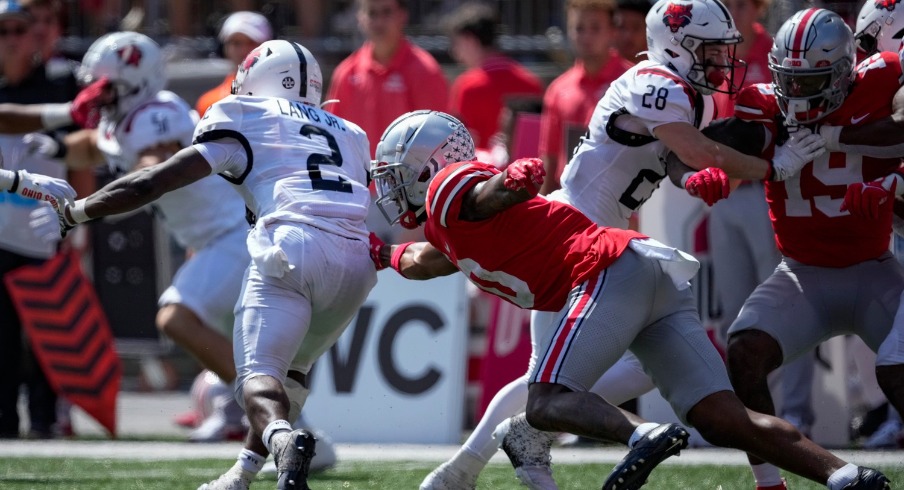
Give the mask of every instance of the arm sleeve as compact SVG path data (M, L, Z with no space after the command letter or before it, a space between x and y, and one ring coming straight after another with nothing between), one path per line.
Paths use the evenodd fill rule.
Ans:
M219 174L224 173L232 175L242 175L247 167L247 156L244 146L237 140L229 137L197 144L192 145L205 159L211 167L213 173Z

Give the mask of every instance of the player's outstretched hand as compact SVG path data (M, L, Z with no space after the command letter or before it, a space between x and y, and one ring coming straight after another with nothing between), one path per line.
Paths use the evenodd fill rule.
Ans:
M49 202L54 208L58 208L68 201L73 201L76 197L76 191L65 180L38 174L32 174L24 170L19 170L17 173L17 181L11 190L13 192L24 197Z
M382 249L386 246L384 242L374 233L370 232L369 238L370 246L370 255L373 262L377 271L384 269L385 267L382 263L381 257L381 253Z
M685 183L685 188L690 195L701 199L709 206L722 199L727 198L730 192L729 176L720 168L716 167L709 167L690 175Z
M41 205L30 213L29 218L29 225L34 235L47 244L54 244L58 242L63 235L60 228L58 213L53 207L45 205Z
M891 203L895 196L899 194L899 188L904 192L904 188L897 182L903 178L895 173L884 178L869 182L849 184L843 202L840 208L841 211L848 211L852 215L865 219L876 220L883 214L883 206L889 203L886 209L891 210Z
M775 181L782 181L798 173L803 166L825 153L825 141L819 134L815 134L806 128L801 128L790 135L789 139L781 146L776 147L772 165L771 179Z
M516 160L506 167L506 176L503 183L506 188L513 191L526 190L532 195L537 195L546 175L542 160L535 158L525 158Z
M67 148L64 142L52 135L41 133L30 133L23 136L23 140L27 153L31 155L39 155L45 158L56 159L61 159L65 158L67 152Z

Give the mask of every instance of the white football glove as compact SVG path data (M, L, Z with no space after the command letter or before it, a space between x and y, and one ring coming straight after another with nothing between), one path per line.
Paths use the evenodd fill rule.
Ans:
M47 244L55 244L61 240L64 235L61 231L59 216L56 210L47 205L41 205L30 213L29 225L34 235Z
M54 208L58 208L66 202L75 200L76 196L76 192L65 180L38 174L32 174L24 170L18 170L13 178L13 182L8 192L15 193L19 195L33 199L49 202Z
M775 154L772 160L772 181L782 181L798 173L803 166L825 153L825 140L818 134L813 134L808 128L801 128L795 132L791 134L789 139L781 146L776 146Z
M27 153L31 155L37 155L51 159L61 159L65 157L67 148L63 142L50 135L42 133L30 133L23 136L23 142L25 143Z

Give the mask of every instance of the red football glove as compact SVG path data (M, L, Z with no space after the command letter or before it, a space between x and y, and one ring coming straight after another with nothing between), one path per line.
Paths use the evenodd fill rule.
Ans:
M710 206L722 199L727 198L730 192L729 178L722 169L715 167L708 167L693 174L685 181L685 188L690 195L701 199Z
M887 177L870 182L849 184L840 211L849 211L851 215L866 219L874 220L879 218L886 203L891 203L897 193L898 181L901 177L894 174ZM891 204L887 208L891 211Z
M505 170L507 174L503 183L506 188L513 191L526 190L532 195L537 195L546 175L542 160L535 158L526 158L514 161Z
M73 101L70 110L70 114L74 122L79 126L83 128L92 129L97 127L101 118L101 107L115 102L115 94L112 86L107 77L103 77L83 88L77 95Z
M385 244L375 233L371 232L369 236L370 248L370 255L373 262L377 271L384 269L385 267L382 263L380 256L381 249L386 246Z

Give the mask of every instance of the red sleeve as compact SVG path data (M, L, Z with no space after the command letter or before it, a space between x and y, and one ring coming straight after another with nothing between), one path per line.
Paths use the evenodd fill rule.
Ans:
M481 182L486 180L501 172L491 165L479 162L471 161L451 165L440 171L430 184L427 197L428 207L428 217L441 227L445 228L456 222L459 215L462 203L462 198L469 189Z
M327 95L324 100L339 100L328 107L329 111L334 114L345 119L348 119L348 111L345 110L348 105L353 103L350 99L350 95L347 82L353 66L353 54L341 62L332 73L330 87Z

